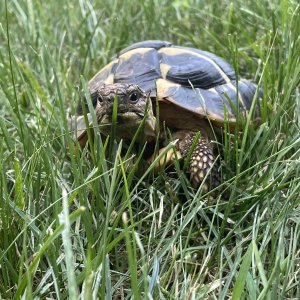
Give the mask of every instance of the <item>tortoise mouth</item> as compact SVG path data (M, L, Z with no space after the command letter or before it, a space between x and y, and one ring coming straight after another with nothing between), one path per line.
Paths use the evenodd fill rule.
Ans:
M125 111L127 112L119 112L118 111L116 120L117 124L129 126L135 126L136 124L139 125L139 123L143 120L144 116L145 115L135 112L130 111L132 112ZM104 114L101 119L100 122L100 124L111 124L112 122L112 115L110 114Z
M156 118L152 115L145 117L143 113L134 112L130 111L131 112L117 113L116 126L116 131L117 135L121 140L121 138L126 139L132 139L144 119L144 133L148 140L152 140L156 135ZM99 125L103 125L101 132L106 135L110 135L111 126L113 122L111 114L104 114L99 123Z
M135 112L126 112L122 113L118 113L117 116L117 122L121 124L129 124L134 123L132 124L139 123L143 120L144 116L143 114Z

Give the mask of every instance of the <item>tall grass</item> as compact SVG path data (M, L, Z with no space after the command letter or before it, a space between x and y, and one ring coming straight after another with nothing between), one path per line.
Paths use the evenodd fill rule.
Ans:
M300 129L300 58L300 7L297 0L267 1L155 1L60 1L2 0L0 7L0 192L0 299L130 299L295 299L300 298ZM139 155L132 162L132 148L96 136L94 145L89 154L74 150L67 121L75 112L78 93L97 70L108 62L113 54L133 42L147 39L159 39L214 52L228 60L242 76L256 81L265 92L261 107L262 124L256 128L245 122L244 132L224 136L222 169L225 181L222 188L229 191L228 200L217 194L210 201L201 189L193 190L184 176L173 178L163 172L155 175L152 166L138 178L135 171ZM177 164L178 173L183 174Z

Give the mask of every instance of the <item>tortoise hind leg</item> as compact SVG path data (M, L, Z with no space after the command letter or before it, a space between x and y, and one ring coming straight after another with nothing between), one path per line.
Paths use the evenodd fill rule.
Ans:
M216 162L216 158L214 154L214 149L213 145L205 134L200 132L200 136L191 155L189 163L188 171L190 174L190 181L194 187L199 187L201 183L205 180L204 186L203 186L205 190L209 190L217 187L220 183L220 175L218 169L218 163ZM190 150L193 145L197 132L193 131L182 130L177 132L174 137L179 139L176 145L177 150L183 158L190 154Z

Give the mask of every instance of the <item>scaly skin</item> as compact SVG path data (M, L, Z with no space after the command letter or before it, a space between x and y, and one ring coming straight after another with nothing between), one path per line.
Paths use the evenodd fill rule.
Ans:
M155 140L156 132L155 133L156 119L153 114L152 105L144 91L134 84L116 83L117 84L104 85L95 92L91 96L95 103L94 107L97 120L100 127L100 132L105 136L110 135L111 131L112 117L115 98L117 102L116 138L119 140L131 140L146 115L144 122L144 135L147 141L151 142ZM76 138L82 148L85 146L88 138L86 125L83 114L82 116L77 117L76 122L72 122L71 127L74 131L76 135ZM92 119L90 114L87 115L90 128L92 129ZM91 132L93 135L93 130Z
M156 119L153 113L151 101L148 101L147 95L137 85L131 84L116 83L102 86L91 97L96 100L95 109L97 119L100 126L100 130L103 135L110 135L113 109L115 98L117 102L116 139L131 140L143 119L147 109L147 116L145 120L144 133L146 140L150 142L154 140L157 133L155 127ZM213 144L210 140L205 125L199 122L200 136L191 155L189 163L188 171L192 185L196 188L202 184L205 190L209 190L217 186L220 182L218 167L214 153ZM179 158L185 158L190 154L190 150L193 145L198 129L193 128L189 130L185 129L173 131L173 137L175 141L176 155ZM163 166L173 164L175 155L172 148L157 164L157 168ZM82 116L80 125L81 133L76 136L81 146L84 146L87 140L86 127ZM149 160L150 163L156 158L155 154ZM165 151L163 147L159 152Z
M174 164L175 156L179 159L187 159L190 155L189 159L187 172L190 174L190 181L195 188L199 187L203 182L203 190L208 191L218 186L221 181L220 173L218 169L219 165L216 157L214 153L214 144L208 137L204 131L200 133L198 141L194 141L198 132L194 130L179 130L172 135L175 142L176 155L173 148L165 153L159 161L156 167L157 169ZM153 155L148 161L153 162L157 155ZM159 154L163 153L166 149L161 147ZM193 146L194 148L191 154L190 152Z
M200 135L198 141L196 141L195 147L191 155L189 163L188 172L190 175L190 181L194 187L198 187L205 180L204 189L209 190L219 185L220 183L220 175L218 169L218 164L215 157L213 144L200 130ZM180 153L181 157L185 157L190 154L190 150L193 145L197 133L198 132L194 131L183 130L176 133L177 138L179 139L176 145L176 150Z

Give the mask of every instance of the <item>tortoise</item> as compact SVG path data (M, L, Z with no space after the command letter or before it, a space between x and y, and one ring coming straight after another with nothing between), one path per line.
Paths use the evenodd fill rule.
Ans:
M91 99L100 128L100 132L106 136L110 134L111 126L104 126L112 123L112 113L115 99L117 99L117 114L116 135L118 139L131 140L144 118L144 135L149 143L153 142L158 135L161 141L167 139L161 131L157 133L157 128L168 127L175 142L175 152L172 148L165 156L165 163L169 165L173 162L175 155L180 158L189 157L188 171L192 185L196 187L202 183L207 190L217 186L220 182L215 142L225 121L233 129L237 120L237 113L247 116L254 100L262 96L261 92L254 83L244 79L237 80L234 69L223 59L209 52L187 47L177 46L166 41L150 40L136 43L124 49L117 54L110 63L100 70L88 83ZM80 145L84 147L87 141L87 130L82 111L86 112L91 123L91 117L87 104L83 111L82 100L77 107L76 137ZM255 105L254 118L256 122L260 119L259 105ZM211 178L209 183L203 182L207 178ZM165 126L156 126L159 122ZM158 106L159 112L155 111ZM156 157L152 156L150 161ZM163 146L160 151L164 150Z

